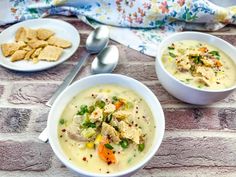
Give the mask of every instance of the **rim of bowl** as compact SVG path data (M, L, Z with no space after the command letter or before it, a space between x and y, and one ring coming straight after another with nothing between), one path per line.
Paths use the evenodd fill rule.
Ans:
M98 75L94 75L88 76L75 82L64 90L58 97L55 101L49 113L47 124L48 127L51 127L51 124L56 122L54 120L53 122L53 117L52 113L57 109L55 108L60 101L63 96L73 87L83 82L87 82L92 78L111 77L111 78L124 80L132 82L138 87L143 87L148 93L153 100L160 109L160 110L158 114L160 115L156 116L155 115L152 109L153 118L158 117L158 119L159 120L153 120L158 123L159 122L163 125L162 129L156 129L155 134L155 138L153 142L152 148L149 150L144 158L136 164L127 169L120 172L107 174L98 174L94 172L90 172L79 167L70 162L68 159L67 159L63 157L67 155L64 155L58 150L62 147L59 147L52 142L57 141L58 143L58 139L57 139L53 141L53 136L50 132L56 130L50 130L49 128L49 142L51 147L56 155L60 160L63 163L70 169L78 173L89 176L104 177L114 177L123 176L129 174L131 174L137 170L143 167L155 154L159 148L163 140L165 129L165 119L163 110L161 105L159 101L153 92L146 86L142 83L137 80L130 77L119 74L96 74ZM143 98L143 97L140 93L136 93L136 91L134 91L135 93L139 95ZM87 87L90 88L100 84L96 84L92 86ZM79 92L78 91L75 95L79 94ZM127 87L128 88L132 90L134 89ZM147 102L148 105L148 103L145 98L146 103ZM64 106L63 111L65 108Z
M204 33L198 32L180 32L171 35L162 41L159 45L157 51L156 60L155 64L156 70L157 71L158 64L161 67L166 74L177 82L181 84L182 85L194 90L203 92L214 93L225 92L233 90L236 88L236 83L232 86L228 88L224 89L214 90L206 90L202 89L189 85L186 84L182 82L176 78L171 74L167 71L163 64L161 60L163 52L163 50L161 50L162 46L164 49L163 45L174 37L183 35L188 34L205 36L216 39L224 45L228 46L228 47L232 48L232 50L236 50L236 49L236 48L226 41L222 39L212 35ZM236 66L236 62L230 57L229 58L235 63L235 67ZM224 52L220 47L216 47L218 48L222 51ZM182 41L180 40L175 40L178 41ZM185 39L183 40L187 40L189 39ZM202 40L197 40L200 41ZM227 53L226 54L229 56ZM207 43L206 41L205 43ZM212 45L211 43L210 45ZM233 49L234 47L235 49ZM214 44L213 45L214 47Z

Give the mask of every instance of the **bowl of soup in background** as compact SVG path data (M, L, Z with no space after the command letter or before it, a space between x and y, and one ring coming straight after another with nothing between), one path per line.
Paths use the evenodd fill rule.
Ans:
M161 42L158 48L155 66L157 75L159 80L162 85L170 94L179 99L185 102L193 104L202 105L211 104L225 98L235 90L236 86L236 73L236 49L232 45L225 41L217 37L208 34L197 32L182 32L170 36ZM233 81L231 84L224 88L220 88L210 89L209 86L199 87L196 85L192 85L187 82L182 80L174 75L174 72L171 72L165 65L163 61L163 56L167 49L172 50L172 44L175 48L174 44L182 41L198 41L200 45L210 45L210 48L214 48L219 50L224 56L228 56L231 61L228 61L228 64L232 70L231 78ZM185 64L182 69L192 69L190 66L186 67L189 63L185 61L180 60L176 57L176 61L173 62L172 58L176 56L171 51L169 53L173 68L177 68L179 63ZM222 60L221 58L219 61L219 53L212 51L208 51L207 55L213 55L213 60L217 62ZM199 62L199 55L190 57L195 57L194 60L195 63ZM184 49L183 56L184 56L186 51ZM200 60L201 64L205 64ZM201 57L204 58L205 54ZM184 48L187 50L190 48ZM194 48L190 50L195 50Z
M163 111L161 106L158 100L154 94L144 85L138 81L129 77L121 75L115 74L101 74L97 75L89 76L78 81L77 81L70 86L57 98L50 111L48 118L49 141L53 150L56 155L61 161L64 164L70 169L82 176L99 177L117 177L130 176L135 173L140 169L154 156L160 145L162 141L165 127L165 123ZM117 166L118 171L111 172L107 173L106 171L100 172L95 169L97 165L96 163L103 163L103 161L97 159L91 164L91 169L89 169L85 166L90 162L86 159L90 159L94 154L87 157L77 164L72 161L71 157L68 156L68 152L71 156L72 155L70 151L74 151L72 145L69 150L65 151L66 146L61 144L62 143L61 139L63 134L60 134L61 129L60 124L66 121L61 122L61 117L67 115L73 114L71 113L76 108L70 108L75 104L78 95L82 94L83 100L80 102L86 102L86 96L83 97L83 94L88 92L91 88L94 92L98 86L99 90L103 88L103 84L106 89L109 85L113 85L109 90L110 93L113 88L117 86L116 93L121 87L121 93L125 92L126 89L130 95L134 94L139 97L145 101L145 103L149 108L151 112L153 121L150 125L154 127L152 136L151 134L151 139L145 146L146 149L145 154L132 165L127 168L121 169ZM107 170L111 166L115 167L116 164L107 163ZM80 163L84 163L84 166L80 165ZM68 106L70 110L66 111ZM119 155L117 151L116 153L117 157ZM66 112L69 114L64 114ZM92 93L92 97L94 96ZM111 168L114 170L115 168ZM134 93L129 92L130 91Z

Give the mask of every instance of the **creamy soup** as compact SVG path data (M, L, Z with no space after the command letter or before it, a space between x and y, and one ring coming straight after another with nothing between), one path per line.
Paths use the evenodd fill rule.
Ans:
M66 107L58 124L58 135L61 147L68 158L75 165L91 172L100 173L111 173L123 171L136 164L144 158L152 145L155 134L155 126L152 114L148 106L144 100L132 90L115 85L100 85L79 93Z
M231 87L236 84L236 65L234 61L222 51L215 47L206 43L195 40L184 40L182 41L174 42L165 49L163 53L162 61L166 70L178 79L186 84L188 84L198 88L213 90L223 89Z

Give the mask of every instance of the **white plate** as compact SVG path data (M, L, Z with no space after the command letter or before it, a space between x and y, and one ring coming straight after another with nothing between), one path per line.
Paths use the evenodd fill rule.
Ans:
M12 62L10 61L10 57L4 57L1 50L0 51L0 65L9 69L15 70L18 71L27 71L27 72L44 70L55 66L67 60L70 56L74 54L78 47L80 42L80 37L78 31L70 24L66 22L60 20L52 19L32 19L34 20L29 20L21 22L11 26L3 31L0 35L0 44L5 43L14 42L15 38L15 34L18 28L21 27L26 27L34 29L41 28L45 28L54 31L56 36L62 38L71 42L72 46L69 48L63 50L63 54L60 56L59 60L55 62L39 61L39 62L35 64L31 61L27 61L23 60L22 61Z

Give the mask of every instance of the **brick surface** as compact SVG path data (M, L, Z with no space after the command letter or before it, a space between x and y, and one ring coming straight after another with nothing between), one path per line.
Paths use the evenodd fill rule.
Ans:
M145 80L152 81L156 81L157 79L156 73L155 70L154 64L134 64L126 63L124 64L119 64L115 70L114 69L114 73L117 73L132 77L140 81L147 81Z
M2 85L0 85L0 99L4 91L4 86Z
M81 30L85 31L89 31L93 30L93 28L86 24L81 21L81 20L74 18L75 19L70 19L66 20L67 22L71 24L80 32Z
M182 102L171 95L160 85L162 84L156 83L154 84L146 84L153 92L157 97L161 104L177 104L182 103Z
M35 121L33 123L33 130L36 132L42 132L46 126L47 124L48 112L49 114L50 108L46 106L45 106L40 109L38 109L34 111L34 116L33 114Z
M31 141L20 142L12 141L0 141L0 160L1 158L0 169L3 170L8 170L10 171L15 170L19 170L40 171L49 169L51 165L52 151L48 144L35 142Z
M235 130L236 128L236 108L199 108L195 107L197 108L168 108L164 109L165 116L166 120L166 128L171 130L172 129L227 129L225 128Z
M137 51L133 49L127 47L123 45L115 45L118 47L120 56L120 60L123 60L127 62L143 62L143 63L147 62L151 62L155 61L154 57L152 57L144 55Z
M169 167L180 167L187 166L185 167L202 166L212 166L217 167L221 166L236 167L236 139L234 138L205 137L201 138L187 137L178 138L174 138L168 137L170 138L165 138L160 148L157 153L154 157L148 164L146 168Z
M235 35L214 35L230 43L235 46L236 46L236 40Z
M0 108L0 132L3 133L11 133L18 132L16 133L23 132L26 128L30 119L31 113L32 112L30 109L26 109L6 108ZM1 149L0 151L1 153Z
M11 91L10 95L8 99L9 102L15 104L28 104L45 103L49 100L51 96L54 92L58 86L55 84L39 84L33 83L35 84L30 83L28 84L14 84Z
M60 65L55 67L47 70L45 71L36 72L32 73L27 73L12 71L6 69L2 67L0 67L0 80L7 81L11 81L15 80L19 81L30 80L36 81L34 80L43 81L62 81L67 75L74 65L70 64L62 64ZM85 77L83 76L88 75L88 71L84 70L82 70L79 75L80 78Z
M79 60L83 55L86 50L86 48L84 47L79 47L76 52L77 53L74 53L70 59L67 61L74 62L78 62ZM93 59L94 59L96 55L90 55L87 60L87 63L91 63Z

